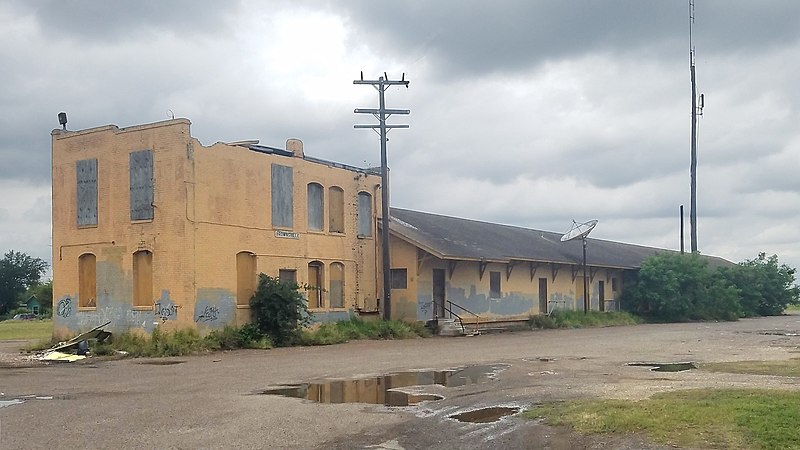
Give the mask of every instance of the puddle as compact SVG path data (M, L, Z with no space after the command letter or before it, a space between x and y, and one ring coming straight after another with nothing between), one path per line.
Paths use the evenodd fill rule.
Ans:
M679 372L698 368L696 364L692 362L664 363L650 363L640 362L638 363L629 363L626 365L636 367L652 367L650 371L661 372Z
M143 361L138 364L147 365L175 365L187 362L183 360L153 360L149 361Z
M0 408L6 407L10 406L24 403L24 401L19 399L14 399L10 400L0 400Z
M267 389L256 394L271 395L305 399L321 403L354 403L381 404L387 406L412 406L424 401L442 400L443 396L399 389L417 386L436 385L446 387L456 387L483 383L493 380L498 372L509 366L500 364L494 365L468 366L463 368L440 371L411 371L355 380L338 380L315 383L305 383Z
M517 407L490 407L454 414L447 417L463 422L476 423L488 423L497 421L504 417L518 413L521 409Z

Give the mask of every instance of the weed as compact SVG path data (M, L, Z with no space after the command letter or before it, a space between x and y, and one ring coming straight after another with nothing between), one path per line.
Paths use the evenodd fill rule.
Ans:
M303 330L301 340L302 345L327 345L362 339L404 339L430 336L428 330L420 323L411 323L400 321L364 321L356 317L350 320L331 323L324 323L314 330L308 329Z
M642 323L642 319L627 312L606 312L590 311L585 313L581 311L569 310L558 310L553 312L550 316L542 315L529 316L528 325L531 328L539 328L543 329L564 328L604 327L613 326L630 325Z

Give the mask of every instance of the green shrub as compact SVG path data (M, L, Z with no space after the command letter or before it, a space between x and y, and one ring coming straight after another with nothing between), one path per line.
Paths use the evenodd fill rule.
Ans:
M249 349L268 349L273 347L268 337L260 335L252 324L248 324L240 328L229 326L224 327L222 330L215 330L209 333L205 338L205 346L211 350L230 350L246 348Z
M253 329L260 336L267 336L275 346L290 346L300 342L302 335L302 328L310 322L310 317L304 296L299 292L297 284L284 283L277 279L265 274L261 273L256 291L250 301Z
M727 281L718 270L709 267L707 260L696 254L663 253L649 258L642 263L636 282L626 287L622 295L622 303L626 310L654 321L676 322L692 320L736 320L741 314L738 289Z
M796 270L784 264L779 264L777 255L767 256L762 251L756 259L747 260L734 267L721 269L722 276L730 283L738 288L740 292L740 301L743 317L779 315L789 306L800 302L800 287L794 284Z

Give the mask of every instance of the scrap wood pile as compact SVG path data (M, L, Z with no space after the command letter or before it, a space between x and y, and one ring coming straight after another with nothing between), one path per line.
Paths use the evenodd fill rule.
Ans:
M48 349L36 354L33 358L42 361L59 361L72 362L86 358L88 349L88 341L93 339L102 342L113 334L102 329L111 323L110 321L84 333L78 335L67 341L61 342Z

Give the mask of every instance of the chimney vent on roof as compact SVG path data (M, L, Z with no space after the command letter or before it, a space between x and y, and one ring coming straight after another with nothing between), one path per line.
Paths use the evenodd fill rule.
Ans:
M286 150L292 152L295 157L304 158L303 143L300 139L291 138L286 140Z
M65 112L60 112L59 114L58 112L58 117L59 123L66 132L67 116Z

